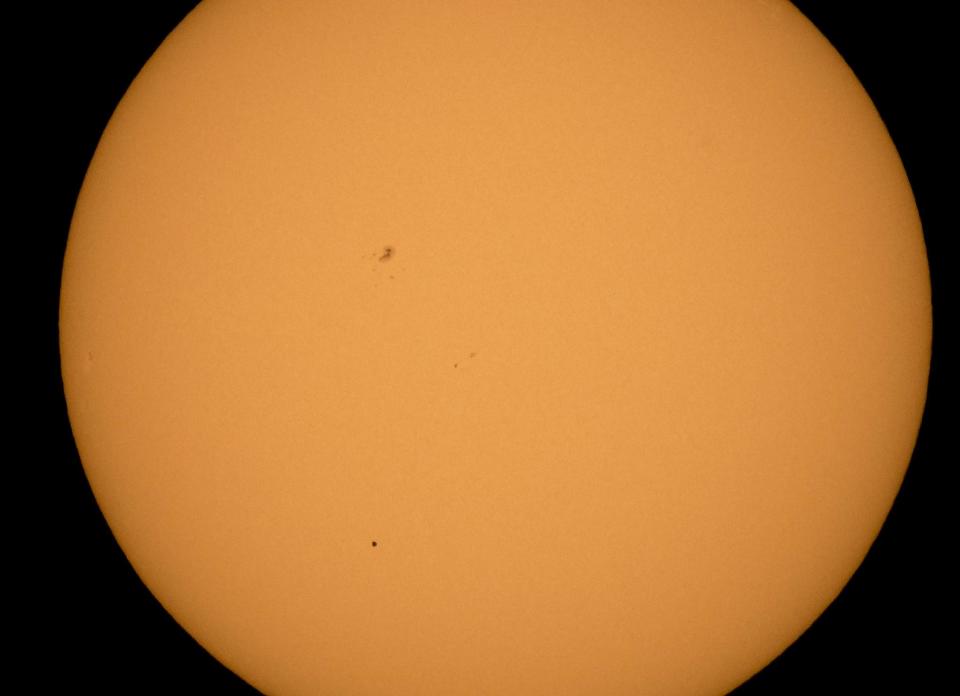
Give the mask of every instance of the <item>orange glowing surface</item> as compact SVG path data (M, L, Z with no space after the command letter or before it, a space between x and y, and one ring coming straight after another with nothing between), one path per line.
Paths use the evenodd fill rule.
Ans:
M60 327L64 387L77 446L102 512L137 573L174 618L222 663L267 694L508 695L720 694L749 678L801 634L846 584L874 539L901 483L919 427L930 359L931 317L927 263L918 214L898 155L870 100L835 50L789 3L778 1L339 2L206 0L172 33L135 81L110 121L85 180L72 223L63 274Z

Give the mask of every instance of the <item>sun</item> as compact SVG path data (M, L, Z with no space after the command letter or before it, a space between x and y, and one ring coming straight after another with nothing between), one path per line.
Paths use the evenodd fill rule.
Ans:
M763 667L801 634L846 584L876 536L902 481L920 425L930 361L930 285L920 220L901 161L870 99L832 46L788 2L322 3L207 0L187 17L139 74L110 121L87 173L70 230L62 281L60 333L64 389L78 451L99 505L133 567L170 614L220 661L265 693L472 694L708 694L729 691Z

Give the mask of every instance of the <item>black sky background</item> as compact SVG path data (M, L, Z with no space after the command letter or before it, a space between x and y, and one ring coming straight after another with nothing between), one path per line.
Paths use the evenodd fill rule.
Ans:
M27 506L12 531L28 551L11 572L24 584L12 609L28 612L30 620L14 630L16 667L29 673L30 693L153 694L257 694L204 651L164 611L132 571L97 508L76 453L67 418L59 372L57 318L60 271L73 206L89 161L112 111L143 63L196 2L156 0L118 3L90 2L34 7L30 17L8 23L7 31L26 37L26 46L12 66L27 86L27 131L12 133L31 144L33 165L22 183L35 195L26 236L37 261L26 297L37 368L30 376L28 452L21 460L30 480L22 495L7 491ZM946 2L795 1L845 58L875 102L905 163L923 221L933 281L935 336L927 410L906 480L882 531L864 563L837 600L800 639L768 667L734 692L735 696L779 694L924 694L952 690L947 664L954 656L938 633L954 616L955 575L946 568L957 548L945 508L948 462L958 460L946 438L947 413L953 402L943 374L953 354L944 331L953 316L944 296L951 265L946 248L946 182L957 177L947 153L946 121L957 122L945 104L956 88L956 72L946 69Z

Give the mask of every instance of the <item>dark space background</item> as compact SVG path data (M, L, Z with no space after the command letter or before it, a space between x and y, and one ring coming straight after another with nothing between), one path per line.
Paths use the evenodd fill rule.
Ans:
M24 693L159 694L254 694L258 693L218 663L168 616L132 571L99 512L79 462L68 424L59 372L57 336L58 293L64 247L76 196L103 128L130 82L163 39L196 4L195 0L144 0L120 3L96 1L35 6L28 16L7 23L7 32L27 39L10 66L28 95L18 113L28 120L25 130L8 131L14 140L24 139L32 151L21 181L37 199L30 207L30 224L24 235L37 266L29 275L40 287L26 292L30 337L39 341L27 349L39 363L29 379L30 427L23 431L29 445L20 463L30 479L22 494L7 493L27 505L11 532L27 553L7 571L21 586L7 611L26 613L30 620L6 628L16 644L12 665L28 679ZM950 259L946 247L946 180L957 175L946 155L948 109L946 95L956 91L956 72L946 70L946 3L798 0L794 3L816 24L849 63L873 99L898 148L912 184L925 229L934 293L935 334L928 403L917 445L904 485L881 533L861 568L839 597L794 645L735 692L735 696L782 694L924 694L950 690L945 639L954 610L955 575L946 566L956 539L947 528L945 493L949 455L945 430L950 398L944 374L954 348L946 346L945 328L952 314L944 296Z

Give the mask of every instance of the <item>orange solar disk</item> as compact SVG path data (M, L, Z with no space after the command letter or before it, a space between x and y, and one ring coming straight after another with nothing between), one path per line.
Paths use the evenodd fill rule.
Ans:
M745 681L794 641L839 593L875 539L905 474L924 407L931 343L930 285L920 219L898 154L865 91L828 41L787 1L315 2L288 0L206 0L170 35L132 84L102 137L76 205L63 271L60 323L63 379L72 428L87 477L113 533L147 588L198 642L244 679L267 694L466 695L720 694Z

